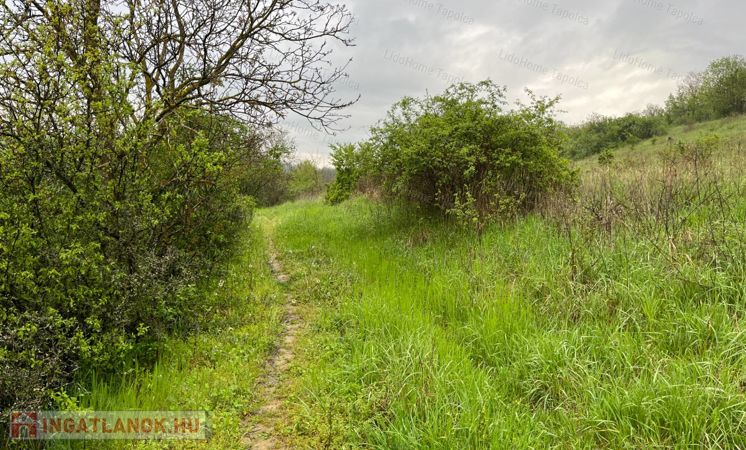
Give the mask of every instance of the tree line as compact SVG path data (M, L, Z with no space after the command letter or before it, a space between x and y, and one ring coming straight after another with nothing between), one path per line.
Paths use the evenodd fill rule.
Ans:
M746 113L746 58L736 55L721 58L711 62L704 71L691 73L667 99L664 106L650 105L642 113L632 113L619 117L611 117L595 114L582 124L567 128L568 140L563 149L564 153L573 158L582 158L626 145L634 145L642 140L665 135L670 127L676 125L686 125Z

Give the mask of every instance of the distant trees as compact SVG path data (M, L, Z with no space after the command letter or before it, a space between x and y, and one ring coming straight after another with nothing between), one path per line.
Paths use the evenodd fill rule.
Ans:
M442 94L418 99L408 97L395 104L381 124L373 128L371 141L354 146L337 146L332 157L338 174L337 182L330 188L328 199L339 202L364 177L372 178L386 198L403 201L421 208L435 210L472 223L481 223L496 216L513 214L530 209L547 193L567 185L573 177L567 163L558 153L562 137L559 125L551 115L557 99L537 98L533 96L530 104L508 110L504 89L488 80L477 84L464 83L452 86Z
M351 16L344 6L315 0L245 2L240 0L59 0L43 1L9 0L0 4L0 299L0 409L14 405L21 410L38 407L83 368L116 370L174 329L189 329L200 309L193 306L195 286L229 249L243 218L251 214L252 201L242 194L255 194L256 179L273 180L272 172L282 168L282 146L276 146L266 127L293 111L323 127L333 126L348 103L333 96L333 84L345 70L330 63L330 40L346 45Z
M292 198L300 198L306 196L313 196L319 194L323 188L320 172L312 162L305 160L290 168L289 173L289 193Z
M687 124L716 119L738 114L746 114L746 59L741 56L729 56L713 61L706 70L700 73L691 73L679 86L677 92L669 96L664 106L649 105L642 113L630 113L620 117L592 116L585 122L577 126L568 127L567 131L569 139L564 147L564 153L573 158L582 158L626 145L634 145L639 141L666 134L670 125Z
M634 145L642 140L665 134L667 128L667 124L661 110L654 107L648 107L645 114L630 113L620 117L609 117L596 114L584 123L578 126L568 128L567 132L569 138L564 147L564 153L573 158L581 158L625 145Z
M329 185L326 192L326 201L331 204L337 204L349 198L353 192L366 190L365 183L374 177L374 159L373 146L371 142L363 142L355 144L331 145L331 158L336 174L334 182Z
M252 197L256 202L257 206L262 207L273 206L288 200L288 171L289 159L295 149L294 145L281 130L266 132L264 151L253 159L251 165L241 177L241 193Z
M704 72L691 74L679 88L675 94L670 95L666 103L666 111L668 120L672 123L685 123L717 119L731 115L746 113L746 59L742 56L729 56L713 61Z

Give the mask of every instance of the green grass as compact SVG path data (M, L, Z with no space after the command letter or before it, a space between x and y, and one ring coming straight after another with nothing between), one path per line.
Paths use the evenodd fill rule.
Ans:
M160 349L153 367L142 368L134 367L118 376L101 379L94 377L83 381L75 396L59 400L62 408L96 410L207 410L212 433L210 442L99 441L93 442L52 442L51 448L195 448L242 449L241 438L249 426L242 423L243 418L258 406L256 383L269 353L274 347L281 328L284 294L270 273L266 260L265 242L259 227L255 225L244 232L241 246L220 277L202 289L203 299L193 307L205 310L203 328L184 338L169 338Z
M546 447L577 448L746 447L746 334L740 321L745 312L746 287L732 272L693 261L689 269L702 286L680 278L657 248L628 234L598 245L599 260L584 273L573 275L569 241L543 218L530 217L511 225L493 226L480 237L446 223L423 219L358 199L334 208L310 201L290 204L264 212L276 223L277 241L296 281L293 289L303 301L319 307L304 341L291 402L295 423L286 432L299 448L517 448Z
M728 119L672 131L673 139L687 141L715 132L725 144L701 167L680 154L674 175L662 156L670 146L665 138L618 151L613 165L601 167L592 159L579 162L583 179L579 203L569 207L558 200L550 210L509 223L491 225L481 234L359 197L334 208L310 199L260 211L255 225L245 231L242 246L222 277L203 289L204 327L184 339L170 338L160 349L153 367L131 369L115 378L82 380L75 397L60 399L60 407L112 410L207 409L214 434L208 443L57 443L51 448L242 448L241 437L250 427L242 419L258 406L256 383L282 329L284 290L273 279L266 264L267 238L270 234L292 279L287 287L305 320L282 392L287 410L277 431L296 448L464 449L469 448L746 448L746 288L746 158L742 150L746 119ZM674 230L660 228L663 212L673 216Z
M737 146L742 152L746 145L746 116L737 116L705 122L671 127L665 135L645 140L633 146L626 145L614 150L615 159L619 161L623 166L639 166L654 163L657 156L679 142L690 142L707 135L717 135L727 144ZM594 169L599 155L593 155L575 163L582 169Z

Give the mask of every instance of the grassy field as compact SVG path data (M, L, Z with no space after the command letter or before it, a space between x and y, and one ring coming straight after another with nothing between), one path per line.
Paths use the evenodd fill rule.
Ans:
M642 141L634 146L624 146L614 151L616 159L627 168L649 163L654 163L657 156L679 142L690 142L704 135L717 135L726 143L738 145L742 148L746 147L746 116L737 116L712 121L671 127L666 135ZM592 169L597 167L597 156L592 156L576 163L580 169Z
M746 312L746 165L742 139L745 121L726 120L672 132L672 138L618 150L610 164L599 164L596 157L578 163L581 189L571 198L550 198L542 209L529 216L492 225L479 233L443 219L429 218L360 197L333 207L311 199L260 211L253 226L246 229L242 247L221 277L202 287L205 324L190 337L170 340L159 350L154 368L130 368L117 378L85 382L74 397L57 399L62 408L109 410L209 410L213 433L209 443L136 443L137 448L245 448L242 439L252 427L252 415L262 402L259 385L268 359L282 338L285 294L294 300L303 320L288 370L280 375L282 414L270 426L287 448L690 448L746 448L746 331L741 323ZM284 287L277 283L267 264L270 238L291 281ZM50 448L131 448L132 442L59 444Z
M546 212L509 223L493 225L480 235L438 220L426 219L359 198L334 208L313 201L288 204L263 212L277 224L277 241L294 281L291 288L300 301L315 307L296 365L290 407L293 419L283 433L298 448L573 448L667 448L672 447L743 448L746 444L746 333L742 322L746 307L746 227L744 160L739 141L722 140L711 153L696 143L669 155L665 150L644 156L630 151L605 168L586 161L579 201L560 208L554 200ZM630 163L645 158L649 164Z

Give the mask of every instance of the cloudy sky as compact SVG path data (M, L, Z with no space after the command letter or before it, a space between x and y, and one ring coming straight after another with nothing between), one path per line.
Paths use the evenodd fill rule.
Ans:
M357 141L366 137L370 127L383 117L391 105L403 96L421 96L428 92L437 94L456 81L477 81L489 78L508 87L510 98L521 98L526 86L541 95L562 95L560 119L573 123L582 121L594 112L611 115L640 110L650 103L661 104L688 72L703 70L711 60L722 56L746 53L743 25L746 3L741 0L681 0L673 3L663 0L570 0L559 3L541 0L347 0L346 4L356 17L351 30L356 46L338 51L335 56L340 62L352 57L348 79L338 85L338 93L344 98L361 97L347 112L351 117L340 124L345 130L334 136L318 132L299 119L290 118L283 124L298 145L298 159L311 159L320 164L327 164L330 143Z

